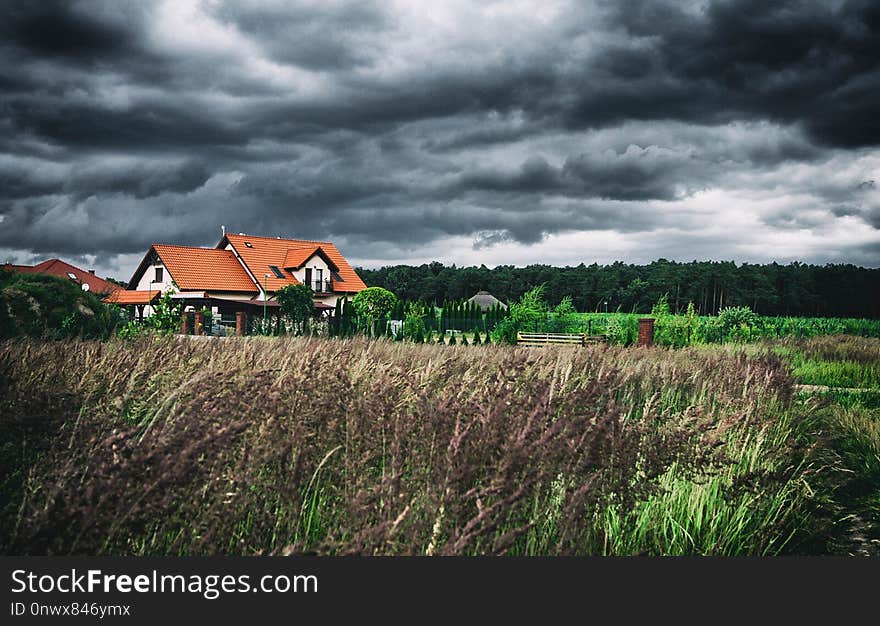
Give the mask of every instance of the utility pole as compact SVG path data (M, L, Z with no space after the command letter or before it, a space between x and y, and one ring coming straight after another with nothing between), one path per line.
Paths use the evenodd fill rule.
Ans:
M267 334L266 329L267 307L267 300L268 296L267 287L267 283L269 276L268 272L267 274L264 274L264 303L263 326L263 332Z

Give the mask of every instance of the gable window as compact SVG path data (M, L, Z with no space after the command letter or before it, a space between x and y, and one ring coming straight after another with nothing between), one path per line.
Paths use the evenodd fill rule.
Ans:
M160 283L163 282L163 276L164 272L162 267L158 267L156 268L155 269L155 273L154 282Z
M269 269L273 272L276 277L281 279L285 278L284 274L281 271L278 266L273 265L269 265Z
M304 283L309 287L312 288L312 268L306 268L304 273L305 275L305 279Z

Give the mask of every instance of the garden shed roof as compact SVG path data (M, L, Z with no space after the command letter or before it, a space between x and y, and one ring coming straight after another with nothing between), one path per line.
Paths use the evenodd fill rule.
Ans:
M506 310L507 306L487 291L479 291L467 301L470 302L474 302L484 311L496 305L499 305Z

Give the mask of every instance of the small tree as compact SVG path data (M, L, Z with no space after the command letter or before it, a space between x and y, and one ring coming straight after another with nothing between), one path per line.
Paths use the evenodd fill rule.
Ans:
M292 321L297 332L301 334L304 332L306 323L314 311L314 291L306 285L300 284L295 285L289 285L277 291L276 298L280 305L282 314L291 321Z
M670 315L670 308L668 304L668 294L664 293L658 300L656 304L652 308L651 315L657 318Z
M171 297L176 291L175 287L173 286L164 292L153 307L153 314L147 320L147 325L151 328L163 334L172 334L178 332L183 307L181 303L173 301Z
M554 309L554 317L552 325L555 332L569 332L571 327L577 322L577 312L573 304L571 296L565 295L560 302Z
M525 293L518 302L510 304L507 316L498 323L492 333L494 343L505 342L512 344L516 343L517 332L531 327L539 320L546 319L547 306L544 300L544 285L542 284Z
M425 305L420 302L410 302L407 306L404 323L404 336L408 339L420 343L424 340L424 336L426 331L424 320L427 314Z
M358 316L365 320L368 328L372 328L378 320L385 318L394 308L398 300L396 295L389 290L379 287L369 287L359 292L351 302Z

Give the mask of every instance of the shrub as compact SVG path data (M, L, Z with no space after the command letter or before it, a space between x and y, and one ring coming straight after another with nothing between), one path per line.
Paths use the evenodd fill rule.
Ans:
M736 341L742 341L748 339L751 331L757 324L758 317L748 306L739 306L737 307L726 307L719 312L718 321L723 334L724 338Z
M23 336L57 339L75 337L106 339L111 335L117 325L123 321L123 314L119 309L105 304L93 293L83 291L74 281L44 274L23 274L0 270L0 338Z
M535 325L546 318L547 306L544 300L544 285L539 285L523 294L519 301L510 304L506 315L495 327L492 333L494 343L501 343L516 344L518 332L531 329Z

